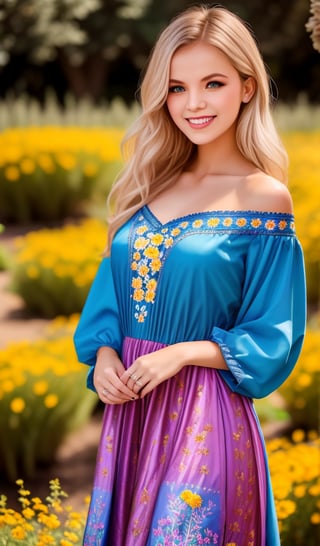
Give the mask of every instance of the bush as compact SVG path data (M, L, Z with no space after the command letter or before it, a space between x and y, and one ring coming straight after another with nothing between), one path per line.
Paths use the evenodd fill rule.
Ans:
M309 439L305 439L304 434L301 430L295 430L292 436L293 442L285 438L279 438L267 442L267 448L272 482L281 537L281 546L318 546L318 533L320 521L319 507L320 481L318 469L320 441L315 432L309 435Z
M58 479L54 479L49 482L50 493L44 502L38 497L34 497L30 498L31 493L24 486L23 480L17 480L20 509L14 510L8 507L5 495L0 495L0 545L12 545L38 546L53 545L68 546L81 545L85 521L85 511L81 512L74 512L70 506L66 506L62 501L68 495L62 490Z
M297 364L290 376L280 388L279 392L285 400L286 407L290 415L293 427L303 428L309 430L318 429L319 425L319 391L320 377L319 358L320 336L320 329L314 329L308 328L305 339L302 351Z
M13 261L13 289L23 298L28 310L41 316L51 318L60 315L68 315L81 311L101 257L101 254L106 243L106 225L101 221L88 219L83 221L78 225L68 225L63 228L30 232L25 236L15 239L14 244L16 251Z
M284 134L284 141L288 150L290 162L289 179L289 187L291 191L294 203L295 214L297 233L302 245L305 256L308 287L308 296L309 302L315 305L319 304L320 290L320 209L319 205L320 199L320 156L319 151L320 131L306 133L298 132Z
M46 339L36 341L12 343L0 351L0 435L3 440L0 444L0 471L10 479L16 479L21 471L25 477L33 476L37 464L52 462L57 450L67 433L84 424L89 417L97 401L96 396L85 387L86 367L79 363L74 350L71 332L73 332L78 316L71 319L68 323L62 318L55 322Z
M56 221L83 211L95 188L103 178L106 190L113 181L108 173L114 174L115 170L114 164L120 165L120 142L124 131L117 129L86 129L67 127L42 127L40 128L26 128L6 130L0 136L1 155L0 170L0 218L8 222L27 223L38 221Z

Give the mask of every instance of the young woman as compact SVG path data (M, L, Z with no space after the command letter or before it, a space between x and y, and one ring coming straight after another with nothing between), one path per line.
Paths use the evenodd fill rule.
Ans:
M135 546L214 544L221 546L276 546L280 544L263 439L251 399L272 393L288 377L300 353L305 327L305 284L302 251L295 235L290 194L285 184L287 159L271 119L268 77L254 39L243 21L222 7L200 7L191 8L177 17L162 33L152 53L141 87L142 114L125 139L126 165L109 196L115 207L109 226L109 247L92 286L75 335L79 360L90 365L88 384L106 405L93 492L84 541L84 545Z

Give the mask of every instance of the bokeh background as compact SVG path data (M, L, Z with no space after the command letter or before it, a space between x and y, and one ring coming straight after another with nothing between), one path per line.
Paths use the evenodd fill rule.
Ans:
M89 494L94 467L94 456L71 477L71 466L56 465L62 449L67 449L74 469L84 456L82 450L90 444L95 455L98 436L92 436L92 424L100 425L103 407L85 387L86 368L77 362L72 342L72 335L106 242L105 202L112 183L121 166L120 144L126 128L139 113L138 93L139 77L158 34L172 17L195 2L173 0L1 0L0 5L0 449L0 544L61 545L81 544L86 508L85 496ZM305 345L293 374L277 392L255 404L265 433L283 546L315 546L319 544L320 514L319 450L320 344L320 2L316 0L234 0L219 3L240 15L253 30L272 79L273 109L275 121L289 154L290 164L289 183L294 202L297 232L305 253L308 293L308 323ZM70 497L76 504L76 512L63 497L65 484L78 494ZM44 479L49 492L43 493Z

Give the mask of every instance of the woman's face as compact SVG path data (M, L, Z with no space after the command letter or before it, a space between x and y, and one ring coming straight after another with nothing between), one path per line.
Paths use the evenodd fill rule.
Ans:
M243 80L228 58L220 49L201 41L197 41L179 48L175 53L171 61L167 102L167 106L172 119L176 125L192 143L199 145L209 144L223 136L235 139L235 129L241 103L249 101L254 91L254 80L250 78Z

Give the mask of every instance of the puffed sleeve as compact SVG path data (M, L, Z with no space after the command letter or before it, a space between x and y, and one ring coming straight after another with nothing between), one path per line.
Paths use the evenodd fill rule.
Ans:
M93 373L96 360L96 354L98 349L103 346L107 346L113 348L119 355L121 351L122 335L118 315L118 309L111 268L110 258L109 257L102 260L90 290L74 335L74 343L79 361L90 366L87 383L88 388L94 390L93 379Z
M304 338L306 318L306 293L304 263L301 246L295 236L266 236L260 235L253 238L248 251L246 266L246 274L243 286L242 303L234 325L229 331L214 327L211 339L219 344L229 370L220 372L231 389L235 392L253 398L261 398L269 394L280 386L290 374L298 358Z

